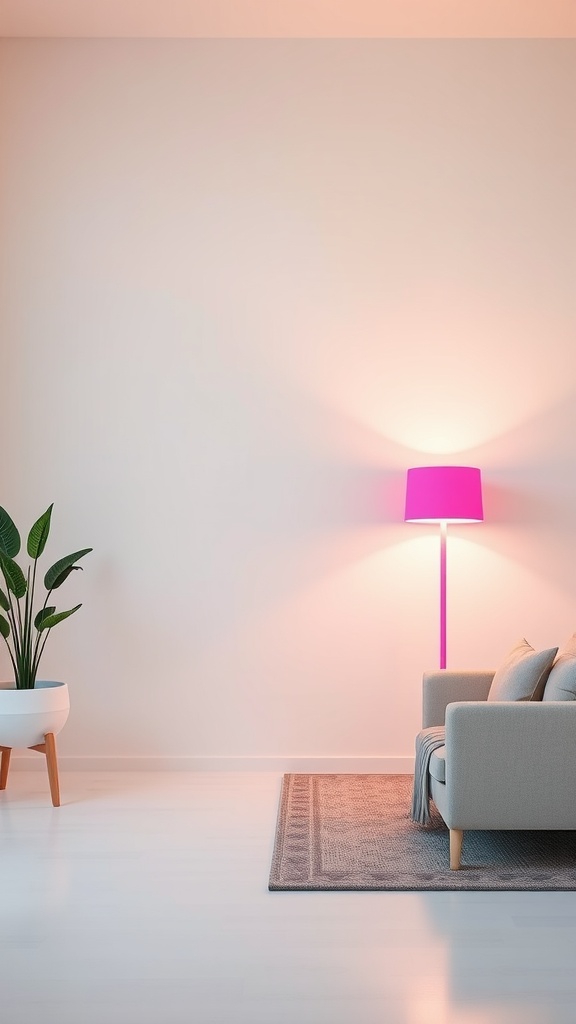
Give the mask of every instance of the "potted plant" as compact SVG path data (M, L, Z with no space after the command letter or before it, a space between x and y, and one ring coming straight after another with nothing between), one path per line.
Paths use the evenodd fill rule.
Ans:
M14 681L0 683L0 790L6 787L11 748L26 747L46 753L53 804L59 805L58 778L54 737L64 725L69 713L69 699L67 683L37 679L40 663L48 637L52 629L77 611L81 604L64 611L57 611L56 606L49 603L54 591L58 589L73 571L81 568L76 563L93 549L88 548L77 551L56 561L44 575L45 599L37 609L36 592L38 561L42 555L49 535L53 505L50 506L31 527L27 540L27 553L31 561L25 572L15 560L21 549L20 534L9 514L0 506L0 582L4 582L5 588L0 586L0 633L6 644L14 671Z

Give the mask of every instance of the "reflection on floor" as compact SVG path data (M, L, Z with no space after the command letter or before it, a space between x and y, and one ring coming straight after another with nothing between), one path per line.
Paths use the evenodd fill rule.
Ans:
M61 773L62 808L51 808L45 773L14 771L0 802L0 1016L7 1024L158 1024L573 1024L576 1020L576 893L268 893L267 882L280 782L277 774L107 773Z

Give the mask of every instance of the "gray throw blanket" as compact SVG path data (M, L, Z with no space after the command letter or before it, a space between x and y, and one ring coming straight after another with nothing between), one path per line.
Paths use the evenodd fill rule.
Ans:
M445 743L445 727L431 727L421 731L416 738L416 751L414 781L411 818L415 822L425 825L430 824L431 820L429 808L430 792L429 766L431 754Z

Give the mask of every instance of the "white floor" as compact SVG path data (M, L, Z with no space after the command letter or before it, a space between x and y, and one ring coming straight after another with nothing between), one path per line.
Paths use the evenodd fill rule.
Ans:
M267 883L280 782L277 774L83 773L61 775L63 807L52 809L44 773L12 771L7 792L0 795L0 1021L7 1024L187 1024L576 1024L576 893L268 893Z

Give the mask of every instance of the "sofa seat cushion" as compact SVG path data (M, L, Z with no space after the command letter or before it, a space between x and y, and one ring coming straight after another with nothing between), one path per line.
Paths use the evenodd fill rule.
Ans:
M429 773L436 781L445 783L446 779L445 763L446 749L445 744L432 752L429 764Z

